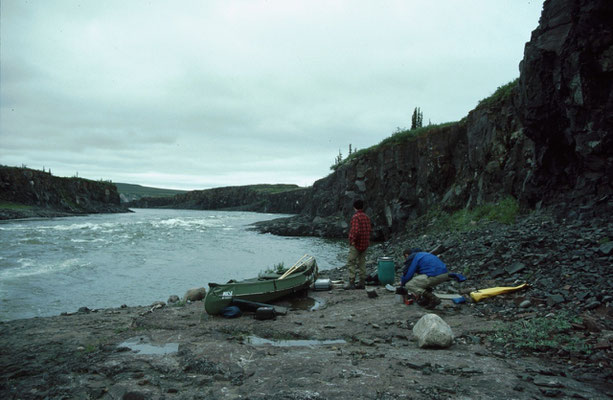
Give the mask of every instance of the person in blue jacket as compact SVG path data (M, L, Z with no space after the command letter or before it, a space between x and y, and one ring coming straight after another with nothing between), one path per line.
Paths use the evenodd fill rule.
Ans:
M405 286L408 292L413 294L418 299L423 296L432 307L441 302L432 293L432 288L439 284L449 280L449 273L446 265L438 257L431 253L419 251L419 249L408 249L403 251L404 256L406 257L405 266L401 280L401 286Z

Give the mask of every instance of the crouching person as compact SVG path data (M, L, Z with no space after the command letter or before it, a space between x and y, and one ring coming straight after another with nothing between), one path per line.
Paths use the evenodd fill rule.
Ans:
M441 302L432 292L433 288L449 279L447 267L438 257L430 253L418 251L418 249L412 250L404 250L403 253L406 258L404 271L401 281L401 286L405 286L409 295L412 294L418 304L428 308L433 308Z

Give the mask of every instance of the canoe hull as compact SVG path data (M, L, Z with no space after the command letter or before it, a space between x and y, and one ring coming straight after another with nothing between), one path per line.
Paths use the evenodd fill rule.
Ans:
M269 302L293 293L308 289L316 279L318 271L316 262L314 258L305 263L305 268L282 279L260 279L256 278L238 282L225 284L209 284L210 288L205 299L205 309L208 314L213 315L217 315L235 299L245 300L264 303Z

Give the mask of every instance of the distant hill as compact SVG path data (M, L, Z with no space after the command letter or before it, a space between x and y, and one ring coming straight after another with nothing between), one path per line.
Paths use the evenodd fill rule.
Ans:
M142 208L161 208L207 210L244 211L296 214L301 212L305 197L310 192L311 188L306 188L293 184L257 184L255 185L233 186L191 191L173 196L159 197L147 196L125 204L129 207Z
M144 197L171 197L175 195L188 192L184 190L179 190L156 188L133 184L121 183L115 183L120 196L121 202L124 203L137 200Z

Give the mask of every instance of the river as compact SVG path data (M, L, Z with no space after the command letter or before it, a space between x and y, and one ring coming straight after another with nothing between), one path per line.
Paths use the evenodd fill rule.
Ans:
M260 213L184 210L135 209L135 213L117 214L103 214L62 218L0 221L0 320L6 320L55 315L65 312L73 312L82 307L93 309L110 307L147 305L159 300L166 301L170 295L183 296L187 289L195 287L208 287L209 282L223 282L251 277L282 262L288 268L306 254L314 255L321 270L343 266L347 245L342 241L308 237L290 238L258 233L248 229L253 222L277 218L285 215Z

